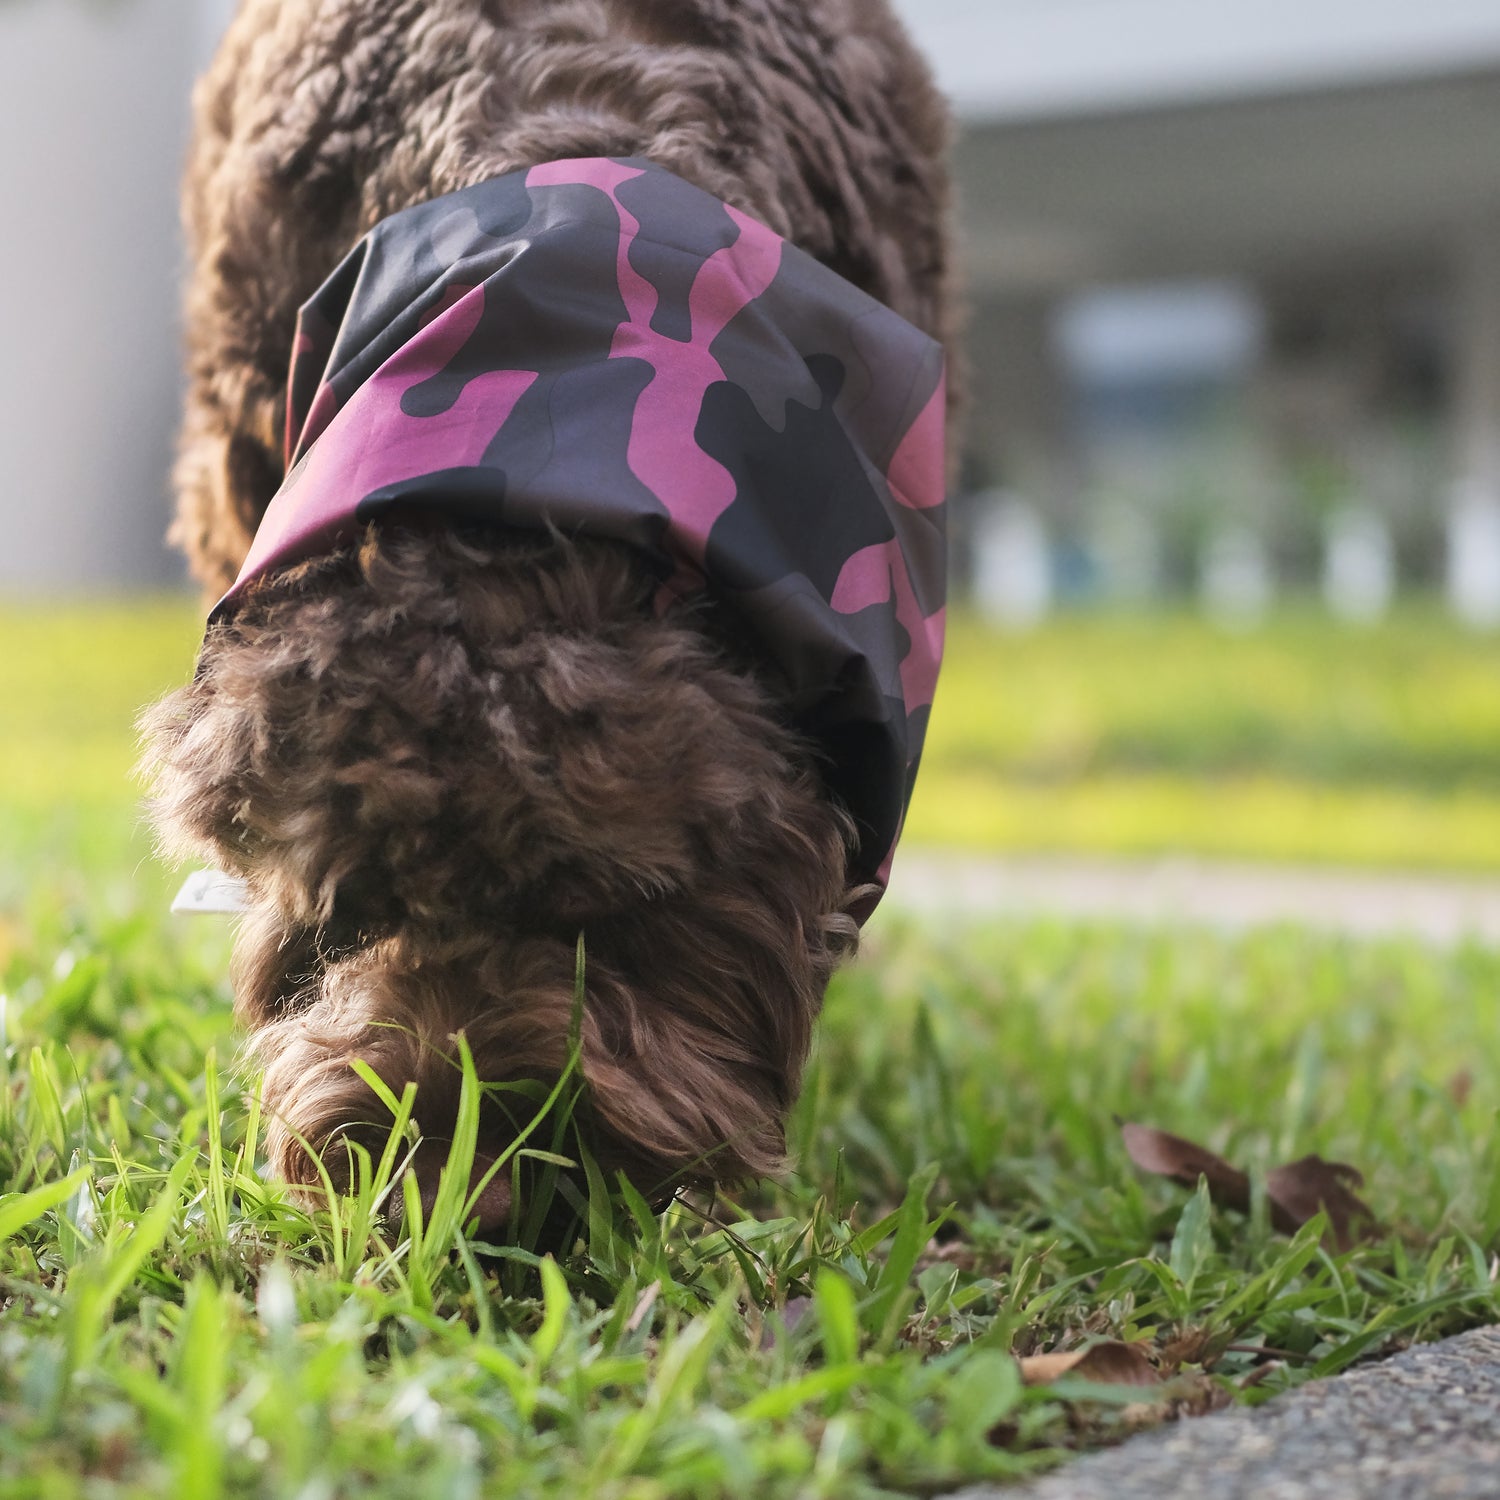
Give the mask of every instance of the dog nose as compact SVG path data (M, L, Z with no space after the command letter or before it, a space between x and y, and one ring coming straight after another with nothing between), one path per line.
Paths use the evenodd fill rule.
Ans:
M476 1236L483 1241L505 1236L511 1219L512 1191L508 1170L503 1166L481 1189L480 1185L493 1164L494 1158L477 1152L470 1176L469 1195L480 1189L473 1205L465 1217L466 1224L478 1217ZM412 1167L417 1179L424 1223L429 1222L436 1200L442 1172L447 1163L447 1143L424 1141L418 1148Z
M512 1189L507 1170L503 1168L481 1189L473 1210L478 1216L477 1238L491 1240L502 1237L507 1231L511 1219L512 1201ZM489 1166L486 1162L482 1168L476 1161L475 1173L471 1180L471 1187L476 1186Z

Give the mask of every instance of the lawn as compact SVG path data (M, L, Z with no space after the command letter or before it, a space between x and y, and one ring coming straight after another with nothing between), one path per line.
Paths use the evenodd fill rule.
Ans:
M418 1236L393 1237L373 1211L397 1158L374 1164L363 1194L307 1212L256 1173L257 1122L235 1069L222 925L164 914L171 881L150 859L121 786L132 707L186 670L193 630L183 609L0 616L0 700L10 705L0 768L0 1324L0 1495L807 1497L919 1495L1041 1467L1150 1421L1268 1394L1395 1347L1500 1317L1500 1080L1484 1065L1500 1044L1500 954L1328 940L1286 929L1244 938L1003 922L937 939L882 913L859 964L836 982L793 1136L794 1172L732 1199L678 1203L661 1216L599 1178L563 1192L581 1215L576 1235L539 1260L534 1239L497 1256L469 1245L448 1202ZM1159 777L1244 776L1257 735L1263 778L1284 786L1399 786L1442 803L1443 764L1486 797L1483 647L1417 618L1369 639L1287 621L1262 638L1217 642L1243 675L1196 666L1186 622L1079 622L1015 643L958 634L931 806L975 747L994 746L1000 772L982 771L998 805L1027 789L1064 796L1068 776L1042 777L1041 746L1074 745L1073 785L1147 763ZM1263 1174L1310 1151L1358 1165L1378 1226L1352 1250L1334 1248L1316 1219L1294 1236L1274 1229ZM1132 1166L1116 1117L1188 1135L1250 1171L1256 1188L1244 1214ZM1077 1377L1024 1385L1019 1359L1105 1340L1139 1345L1148 1388ZM1299 705L1358 700L1363 671L1365 715L1316 733ZM1018 690L1007 706L961 713L992 670ZM1401 663L1426 663L1441 692L1402 693ZM1120 680L1134 640L1157 672ZM1214 702L1242 730L1214 737ZM1322 696L1297 696L1335 663Z
M1187 852L1229 857L1488 871L1500 866L1500 639L1467 633L1438 613L1409 608L1375 629L1340 628L1318 613L1286 612L1253 633L1232 633L1195 617L1100 615L1063 618L1032 634L1006 637L961 618L953 626L923 771L907 828L916 842L983 850L1074 851L1128 855Z
M960 616L953 625L921 779L908 823L910 842L978 850L1136 855L1166 852L1500 872L1500 639L1462 631L1438 612L1409 607L1378 628L1341 628L1317 613L1285 612L1254 633L1228 632L1192 616L1102 614L1062 618L1031 634L1006 636ZM123 856L122 779L131 759L130 723L135 708L188 671L201 623L190 604L167 603L43 612L0 609L0 821L0 831L59 868L100 863L68 857L74 847L99 855L110 840ZM14 870L0 872L0 899L14 894Z

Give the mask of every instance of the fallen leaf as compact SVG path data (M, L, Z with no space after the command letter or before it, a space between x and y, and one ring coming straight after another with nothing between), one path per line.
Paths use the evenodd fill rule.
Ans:
M1349 1164L1326 1161L1314 1153L1267 1173L1266 1188L1274 1227L1292 1234L1321 1210L1328 1214L1330 1236L1337 1250L1349 1250L1376 1221L1371 1209L1350 1190L1364 1185L1363 1175Z
M1132 1386L1155 1386L1161 1382L1144 1346L1109 1339L1079 1350L1022 1357L1019 1361L1023 1382L1028 1385L1046 1385L1070 1375L1104 1384Z
M1209 1365L1217 1359L1230 1335L1223 1330L1210 1327L1186 1327L1158 1350L1158 1360L1162 1369L1175 1372L1183 1365Z
M1340 1251L1349 1249L1361 1236L1354 1226L1375 1224L1373 1212L1350 1189L1364 1184L1361 1172L1346 1163L1329 1162L1314 1154L1269 1171L1265 1181L1272 1225L1280 1233L1293 1234L1322 1210L1329 1218L1328 1240ZM1251 1199L1249 1176L1206 1149L1184 1139L1147 1126L1120 1121L1122 1140L1135 1166L1193 1189L1201 1177L1207 1181L1211 1200L1217 1205L1248 1213Z
M1244 1212L1250 1207L1250 1182L1248 1176L1203 1147L1166 1132L1138 1124L1121 1123L1121 1135L1127 1151L1135 1165L1145 1171L1167 1177L1189 1188L1195 1188L1201 1176L1207 1181L1211 1198L1217 1204Z

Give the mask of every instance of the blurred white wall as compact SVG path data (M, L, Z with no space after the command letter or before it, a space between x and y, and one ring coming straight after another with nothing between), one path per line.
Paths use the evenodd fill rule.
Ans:
M1500 55L1500 4L1493 0L1158 0L894 0L914 36L930 55L941 83L965 117L978 120L1022 120L1164 105L1464 72Z
M182 575L160 540L168 517L167 476L178 391L177 307L180 259L175 193L184 148L190 79L201 48L201 21L192 0L0 0L0 467L0 593L68 592Z

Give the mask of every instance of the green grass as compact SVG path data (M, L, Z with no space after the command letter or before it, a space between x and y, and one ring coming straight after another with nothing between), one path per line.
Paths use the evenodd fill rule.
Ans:
M164 899L171 881L150 858L150 843L140 829L131 767L135 757L133 720L142 706L188 677L201 631L201 617L183 600L159 600L67 608L0 606L0 923L6 911L34 910L42 921L56 905L122 913Z
M1286 613L1252 634L1231 633L1195 617L1101 615L1063 618L1030 635L1005 637L960 617L953 629L908 832L913 841L983 850L1070 851L1132 855L1187 851L1216 856L1488 871L1500 866L1500 640L1464 631L1436 613L1410 607L1379 628L1343 628L1316 614Z
M305 1214L257 1175L249 1112L219 1060L233 1053L218 942L183 943L156 917L35 941L23 930L9 959L0 1155L0 1493L204 1495L913 1495L1046 1462L1119 1429L1119 1407L1095 1405L1079 1427L1058 1389L1021 1389L1011 1356L1107 1336L1141 1340L1187 1366L1175 1393L1200 1404L1212 1390L1261 1396L1341 1363L1500 1315L1490 1258L1500 1239L1499 1093L1488 1069L1464 1088L1453 1081L1500 1043L1500 959L1472 952L1440 957L1407 947L1355 948L1281 932L1242 942L1041 927L982 933L954 950L890 929L836 989L794 1133L797 1173L736 1202L596 1214L552 1270L512 1261L484 1269L454 1229L417 1244L358 1230L355 1209ZM1205 1214L1189 1193L1135 1174L1117 1140L1115 1113L1189 1133L1258 1170L1311 1149L1362 1164L1385 1234L1344 1256L1271 1234L1262 1215ZM1272 1366L1247 1348L1286 1350Z
M476 1254L447 1201L418 1236L398 1236L372 1214L397 1155L358 1198L307 1211L262 1178L228 1010L225 926L165 916L170 879L152 862L123 787L130 709L186 670L193 635L188 611L0 618L0 700L10 704L0 815L0 1495L15 1496L767 1497L917 1495L1043 1466L1175 1409L1254 1399L1404 1344L1500 1318L1500 1081L1486 1064L1500 1044L1500 954L1337 942L1283 929L1244 939L1032 923L935 938L878 917L861 963L836 983L792 1136L796 1171L731 1201L677 1204L660 1216L596 1179L576 1232L550 1261ZM1316 1223L1293 1241L1271 1232L1262 1201L1241 1217L1132 1169L1118 1138L1116 1115L1190 1135L1258 1174L1311 1150L1361 1166L1381 1233L1345 1255L1322 1248ZM1170 1379L1143 1411L1140 1390L1021 1386L1015 1357L1106 1337L1146 1341ZM1037 653L1036 683L1109 675L1061 649L1067 631L1108 633L1100 622L985 650L1004 665ZM1040 699L1034 728L1060 722Z

